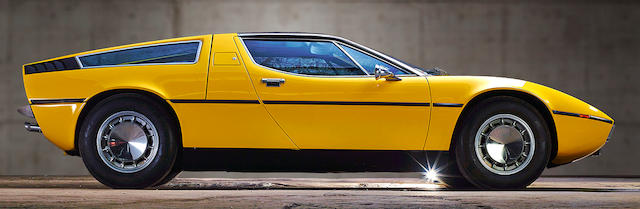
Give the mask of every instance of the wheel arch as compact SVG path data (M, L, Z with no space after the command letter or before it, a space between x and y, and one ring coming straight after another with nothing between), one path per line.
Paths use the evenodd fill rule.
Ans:
M540 113L543 117L547 125L551 135L552 143L551 156L549 160L548 166L557 154L558 141L556 128L554 120L549 109L541 99L527 92L509 89L500 89L498 90L490 90L479 94L475 96L467 103L459 116L455 126L453 135L452 139L455 139L458 132L461 128L463 118L470 114L470 109L471 109L482 101L489 98L499 96L509 96L521 99L535 107ZM455 146L456 140L451 140L449 151L453 152Z
M81 111L76 121L76 125L74 137L74 149L65 152L68 154L74 156L79 156L78 149L78 145L79 133L81 126L89 112L101 101L112 96L120 94L136 94L141 95L161 104L163 108L170 112L170 118L173 124L177 129L178 133L178 145L180 146L178 150L178 157L180 157L182 153L182 133L180 125L179 120L176 113L167 100L155 93L148 91L136 89L113 89L111 90L103 91L87 99L84 106Z

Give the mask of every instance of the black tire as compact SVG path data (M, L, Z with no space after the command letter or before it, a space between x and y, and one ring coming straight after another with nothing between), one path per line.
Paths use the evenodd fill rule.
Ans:
M463 176L471 183L481 189L503 190L508 189L522 189L529 185L539 177L543 171L549 160L551 152L551 137L546 123L543 117L532 105L518 98L505 96L499 96L484 100L472 107L467 115L463 118L461 128L455 135L455 146L454 151L458 169ZM498 115L510 115L518 117L528 124L534 137L529 143L534 142L535 146L529 146L528 149L534 148L534 152L523 155L526 156L533 154L527 164L523 163L519 165L514 164L513 173L509 174L504 173L500 174L494 172L502 172L496 168L493 172L486 167L489 163L482 164L487 161L481 161L476 149L482 149L475 146L476 135L484 122ZM528 135L522 134L521 137L529 139ZM517 158L520 159L526 159L529 157Z
M178 151L177 134L176 128L169 117L170 113L164 108L162 104L142 95L128 93L111 96L99 102L95 107L91 109L81 126L78 143L79 151L84 163L88 170L98 181L111 188L133 188L137 189L149 187L158 184L168 176L173 168ZM98 151L97 144L98 131L102 124L111 116L122 111L135 112L145 117L150 121L157 131L157 137L158 141L156 154L154 156L145 167L138 171L132 172L123 172L115 170L108 165L101 157Z
M441 167L441 171L438 172L438 180L446 186L446 188L459 190L460 189L465 190L477 188L473 184L468 181L461 173L458 168L455 158L454 153L450 153L451 156L444 167Z
M161 186L168 183L172 180L178 175L182 172L182 168L180 167L179 163L175 163L174 167L168 175L158 183L154 184L153 187L160 186Z

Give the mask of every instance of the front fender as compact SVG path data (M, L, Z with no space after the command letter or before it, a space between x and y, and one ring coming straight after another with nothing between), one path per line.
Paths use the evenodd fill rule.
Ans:
M606 142L613 127L614 120L603 112L591 105L574 97L559 91L535 83L527 82L524 88L529 89L543 101L549 107L555 124L557 135L557 155L552 161L553 164L565 164L590 155L600 149Z
M433 106L429 131L425 146L425 150L449 150L451 141L457 121L464 109L468 107L473 99L487 93L495 91L515 91L528 94L536 98L543 103L548 114L552 116L557 135L557 154L551 163L558 164L564 164L588 155L596 151L605 143L613 124L613 120L606 114L594 107L576 98L554 89L530 82L515 79L495 77L475 76L432 76L428 78L431 91L432 103L446 103L463 104L461 108Z

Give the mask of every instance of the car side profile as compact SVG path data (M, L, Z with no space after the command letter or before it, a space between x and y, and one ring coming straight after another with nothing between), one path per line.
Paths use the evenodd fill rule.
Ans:
M184 170L333 172L373 171L429 172L451 187L475 187L485 189L521 189L535 181L545 168L566 164L597 153L610 137L614 121L602 111L565 93L531 82L507 78L479 76L449 76L440 69L422 69L349 40L331 35L300 33L233 33L187 37L140 43L78 53L23 65L23 80L29 105L17 110L37 121L24 123L27 130L42 132L47 139L70 155L80 156L88 170L98 181L112 188L144 188L164 184Z

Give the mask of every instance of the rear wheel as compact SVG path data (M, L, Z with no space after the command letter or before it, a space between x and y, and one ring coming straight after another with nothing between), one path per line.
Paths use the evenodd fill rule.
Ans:
M120 94L108 98L100 102L90 111L80 129L79 148L80 154L87 169L98 181L112 188L143 188L155 185L163 181L172 171L177 155L177 140L175 128L166 116L170 114L159 104L153 100L137 94Z
M153 185L154 187L156 186L160 186L168 183L172 180L183 171L180 165L179 164L179 160L174 166L174 167L168 175L162 180L160 182Z
M522 100L514 97L501 96L490 98L481 102L470 110L470 114L463 118L460 134L456 134L455 158L460 172L471 184L484 189L520 189L529 185L540 176L550 158L551 142L549 131L543 117L534 107Z

